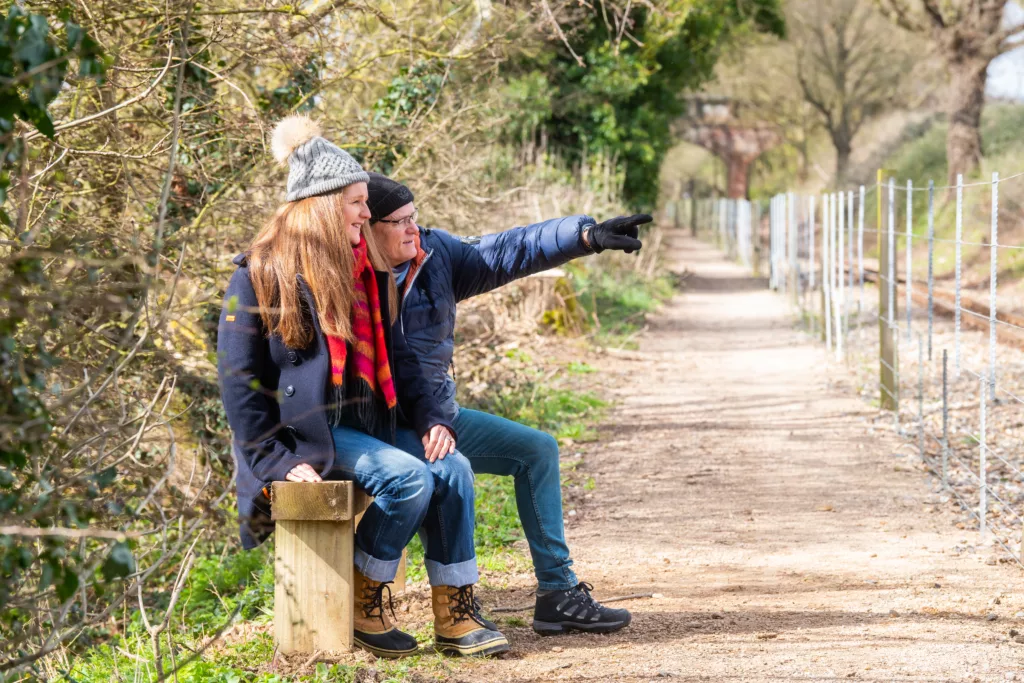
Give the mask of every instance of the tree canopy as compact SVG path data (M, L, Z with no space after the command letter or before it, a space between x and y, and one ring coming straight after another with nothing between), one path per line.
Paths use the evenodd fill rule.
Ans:
M685 112L685 94L695 90L712 78L716 63L734 38L748 31L760 32L782 37L786 28L780 0L698 0L672 3L655 13L645 6L634 7L617 25L600 6L579 11L572 18L573 32L550 38L543 49L510 61L504 68L522 106L510 130L521 136L545 134L552 147L578 161L594 151L609 154L625 167L625 196L636 206L650 206L656 200L658 169L673 141L670 125Z

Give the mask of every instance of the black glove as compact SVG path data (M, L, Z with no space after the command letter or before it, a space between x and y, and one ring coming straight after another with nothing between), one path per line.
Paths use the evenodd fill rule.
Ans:
M593 226L589 231L588 237L591 246L596 253L600 253L606 249L615 249L622 250L628 254L642 249L642 243L638 238L640 225L648 223L653 220L651 216L646 214L638 214L630 216L619 216Z

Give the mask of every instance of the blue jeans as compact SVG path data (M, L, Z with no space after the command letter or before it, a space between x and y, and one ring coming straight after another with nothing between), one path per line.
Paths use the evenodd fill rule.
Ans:
M539 590L565 590L578 584L564 535L558 443L551 435L494 415L460 407L453 425L457 433L458 449L468 460L475 473L513 476L518 512L529 545ZM399 432L398 446L422 458L423 447L411 432Z
M403 550L422 525L428 539L425 545L425 565L431 585L461 586L476 583L479 577L474 548L474 503L473 472L467 459L457 452L433 463L426 462L418 438L410 430L398 430L403 442L415 441L418 447L415 455L385 443L359 430L341 426L332 428L336 452L331 478L351 480L375 498L358 525L355 538L355 566L368 578L375 581L392 581L395 577Z

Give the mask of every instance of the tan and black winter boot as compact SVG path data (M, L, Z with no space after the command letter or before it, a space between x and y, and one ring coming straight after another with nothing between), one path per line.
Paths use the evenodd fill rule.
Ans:
M387 609L395 616L391 600L390 582L378 582L368 579L357 568L354 572L354 641L357 646L379 657L390 658L397 658L414 654L418 648L417 642L414 637L397 629L386 614L383 594L386 589L388 593Z
M505 637L496 627L481 616L473 592L473 584L459 587L449 586L432 586L432 603L434 615L435 646L437 650L445 654L460 656L487 656L509 651L509 644Z

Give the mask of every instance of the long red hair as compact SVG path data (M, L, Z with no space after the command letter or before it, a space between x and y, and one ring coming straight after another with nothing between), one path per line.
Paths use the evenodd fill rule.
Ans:
M261 317L269 335L278 335L289 348L305 348L313 339L314 330L310 316L299 289L297 275L301 274L311 290L324 334L352 341L350 316L354 297L353 250L343 216L343 193L339 191L286 203L277 209L254 239L248 256L250 277L259 305ZM373 269L391 273L368 225L361 230ZM393 277L388 277L390 323L397 318L397 291Z

